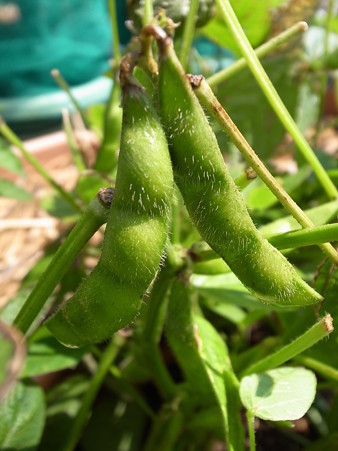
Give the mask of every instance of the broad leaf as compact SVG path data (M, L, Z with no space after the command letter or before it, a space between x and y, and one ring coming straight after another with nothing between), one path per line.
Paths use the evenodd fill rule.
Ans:
M0 197L12 198L15 199L19 201L27 201L32 199L32 194L27 191L23 188L17 185L11 181L10 180L0 179Z
M265 420L278 421L299 419L305 414L310 407L314 399L316 390L316 380L315 375L310 371L302 368L282 367L260 374L253 374L245 377L241 380L240 387L240 395L243 405L255 416Z
M252 46L255 47L261 43L269 30L270 24L269 10L272 2L267 1L263 2L259 0L248 1L246 0L237 0L233 5L234 10ZM207 37L218 45L232 50L238 53L238 48L233 38L226 25L222 16L218 10L215 17L215 18L208 22L206 26L202 28L203 35Z
M268 208L280 202L278 200L275 196L263 182L258 178L250 184L244 192L245 196L246 203L249 209L263 210ZM310 169L308 166L304 166L298 170L297 174L288 175L279 180L279 183L284 187L286 191L290 194L297 188L302 185L310 173Z
M5 450L35 450L40 441L45 421L45 405L44 394L41 388L32 382L18 382L0 405L0 449Z
M15 154L12 149L4 140L0 138L0 167L15 173L21 175L24 173L22 166L21 161Z
M199 275L195 274L191 277L190 281L192 285L200 295L220 301L223 303L234 304L238 307L244 307L250 309L271 310L271 306L265 305L249 292L233 273L226 273L228 274L212 275ZM273 305L274 310L278 308Z
M36 339L29 344L27 361L22 376L25 377L30 377L44 374L68 368L73 368L78 364L85 352L87 352L87 348L75 349L67 348L63 346L48 332L46 328L39 329L38 334L43 334L40 339Z
M72 421L80 408L83 397L89 386L89 380L82 375L77 375L68 379L48 392L47 397L47 412L46 425L39 449L41 450L58 451L62 449L65 444L65 440L72 425Z
M193 313L193 307L191 301L191 294L183 282L176 280L173 285L168 306L168 315L166 327L166 332L169 343L182 370L188 385L187 389L196 399L197 404L211 405L215 404L219 406L223 421L224 429L229 449L242 449L242 427L239 419L238 390L236 379L233 373L226 345L214 327L205 319Z

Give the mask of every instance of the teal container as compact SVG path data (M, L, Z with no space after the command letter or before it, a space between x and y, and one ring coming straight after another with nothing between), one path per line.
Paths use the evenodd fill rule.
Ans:
M59 89L50 74L50 70L57 67L72 88L79 103L86 107L93 103L104 102L109 95L112 81L102 75L109 67L109 60L112 56L112 41L110 23L106 0L15 0L17 1L0 1L0 114L9 122L42 121L60 118L62 108L69 107L68 97Z

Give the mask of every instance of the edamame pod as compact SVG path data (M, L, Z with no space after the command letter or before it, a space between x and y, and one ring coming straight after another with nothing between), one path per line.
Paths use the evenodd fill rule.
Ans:
M102 254L98 264L89 276L80 286L72 298L62 304L56 313L46 322L47 326L57 339L66 345L76 347L105 340L118 330L127 325L135 318L140 308L143 296L157 273L161 260L168 232L173 184L172 167L167 142L158 117L142 87L126 77L124 81L123 92L123 119L120 152L114 196L106 228Z
M175 180L181 192L190 215L202 237L225 261L244 285L260 299L270 303L288 306L303 306L318 302L323 298L302 280L294 268L283 255L263 238L257 230L248 212L243 198L227 170L215 136L201 107L187 79L169 38L164 36L164 31L155 27L151 31L158 41L160 52L160 71L159 90L161 115L165 127L174 169Z

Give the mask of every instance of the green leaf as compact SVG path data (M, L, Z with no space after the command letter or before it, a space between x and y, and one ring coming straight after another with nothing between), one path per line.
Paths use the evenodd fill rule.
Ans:
M269 10L272 2L256 0L237 0L233 5L234 10L252 46L255 47L261 43L268 32L270 27L270 19ZM210 21L201 29L202 34L220 46L231 50L238 54L238 48L221 15L217 10L215 18Z
M27 360L22 376L25 377L29 377L36 376L68 368L72 368L76 366L84 355L88 350L87 348L75 349L67 348L60 344L49 332L45 327L39 329L38 334L42 337L29 343Z
M305 212L307 215L315 225L322 225L327 223L338 214L338 205L337 201L333 201L311 209L305 210ZM268 224L259 228L260 232L264 235L270 235L287 232L293 230L298 230L302 228L297 221L290 215L289 215Z
M15 296L8 302L5 305L0 311L0 319L4 321L5 323L10 324L12 323L22 307L25 302L27 297L28 297L30 290L26 289L18 292L16 296Z
M63 449L65 439L69 432L73 420L81 405L82 399L89 386L89 380L81 374L71 377L48 392L47 397L47 412L46 425L39 449L41 450L56 451Z
M32 194L25 190L25 189L18 186L16 184L9 180L4 179L0 179L0 197L12 198L21 201L28 201L32 199Z
M243 405L255 416L265 420L277 421L294 420L301 418L307 411L310 407L314 399L316 390L316 380L315 375L310 371L302 368L283 367L259 374L255 374L242 378L240 385L240 395Z
M238 383L233 373L226 345L214 327L205 319L194 314L194 328L195 338L199 344L199 353L211 382L219 405L222 413L229 451L232 449L238 451L242 449L243 441L243 432L240 419L240 410L238 394Z
M22 167L21 161L15 154L10 146L1 138L0 139L0 166L5 169L20 175L24 175L24 171Z
M235 324L239 325L244 322L247 315L245 311L241 308L231 304L225 303L217 299L209 298L202 298L201 303L207 308L211 311L228 320L229 320Z
M298 98L298 103L296 113L296 121L297 125L302 132L303 133L307 131L310 127L315 125L317 121L320 114L320 93L312 87L313 81L311 78L305 80L300 86Z
M90 125L90 129L96 133L101 139L103 135L104 120L104 116L106 107L106 105L102 104L94 104L89 107L86 111L86 116L88 120Z
M221 104L225 106L227 112L233 121L252 147L263 161L267 161L272 155L273 151L276 147L283 140L285 133L285 129L275 114L271 111L271 107L248 68L246 68L239 73L234 77L229 78L226 82L219 86L217 92L217 96ZM272 83L278 92L291 115L293 115L297 105L298 89L298 85L290 76L291 64L290 59L285 54L263 59L262 63ZM222 150L231 150L232 144L225 146L221 146Z
M43 198L41 202L41 207L46 210L49 214L58 218L63 218L61 219L70 218L74 218L74 211L70 205L63 198L57 194L53 194L48 197Z
M5 450L27 450L31 451L35 450L40 441L45 421L45 403L43 390L31 381L17 383L14 388L0 405L0 449Z
M199 294L208 298L217 300L227 304L234 304L238 307L243 307L251 309L267 310L271 311L271 306L265 305L249 292L233 273L225 273L227 274L211 275L201 275L193 274L190 279L190 283ZM273 309L277 309L277 307L273 305Z
M247 206L251 209L262 210L266 209L278 203L279 202L272 192L269 189L258 177L257 179L250 184L244 192L244 196L246 201ZM297 174L288 175L279 180L277 179L284 188L290 194L297 188L302 185L311 172L311 170L308 166L304 166L298 170Z
M233 373L226 345L214 327L205 319L193 313L193 307L191 301L191 294L183 282L176 280L173 284L168 306L168 316L166 326L166 332L169 343L188 383L188 390L195 399L197 405L201 404L208 405L216 404L220 409L223 420L225 434L229 449L242 450L242 436L243 432L239 418L238 392L237 381Z
M191 291L181 282L175 281L172 287L167 312L166 331L166 335L170 345L188 383L188 390L192 396L197 396L197 403L208 404L216 402L213 390L212 384L209 378L199 352L201 344L195 333L196 333L192 311L191 298Z

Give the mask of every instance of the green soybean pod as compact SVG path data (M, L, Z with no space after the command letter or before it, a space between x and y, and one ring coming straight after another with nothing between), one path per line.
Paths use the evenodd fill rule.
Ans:
M283 255L263 238L257 230L248 212L243 198L227 170L215 136L201 107L187 79L173 48L171 40L156 26L148 31L154 34L158 41L160 52L160 71L159 90L161 115L165 127L174 169L175 180L182 194L188 211L203 239L221 256L244 285L260 299L270 303L288 306L304 306L318 302L323 298L302 280L294 268Z
M47 326L60 342L66 345L76 347L91 343L101 342L107 339L115 332L130 323L138 313L144 295L155 276L160 265L168 232L173 185L172 167L166 139L158 117L142 87L132 81L124 80L123 93L123 121L118 169L114 196L106 228L102 254L98 264L69 300L65 301L51 318L47 320Z

